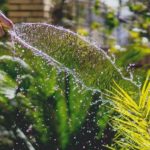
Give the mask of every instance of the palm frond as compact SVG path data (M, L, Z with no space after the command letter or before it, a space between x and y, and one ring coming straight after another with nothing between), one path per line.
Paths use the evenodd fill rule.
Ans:
M134 150L149 150L150 148L150 79L150 72L148 72L148 74L144 84L140 92L140 96L139 100L134 100L128 93L128 92L123 90L114 80L115 87L112 88L112 91L108 91L107 97L111 100L113 101L113 109L119 114L116 116L114 116L112 120L113 126L117 132L116 136L114 139L114 143L115 143L111 148L123 149Z

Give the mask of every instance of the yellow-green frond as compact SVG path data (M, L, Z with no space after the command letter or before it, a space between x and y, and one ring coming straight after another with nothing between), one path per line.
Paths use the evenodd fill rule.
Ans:
M113 103L113 110L115 110L118 114L118 116L114 116L112 119L113 126L117 132L115 137L113 146L111 147L112 149L117 147L117 149L122 150L150 150L150 72L148 72L148 74L144 84L141 90L140 96L139 100L134 100L128 93L128 91L124 91L114 80L114 85L115 85L112 89L112 91L107 91L107 98L109 98Z

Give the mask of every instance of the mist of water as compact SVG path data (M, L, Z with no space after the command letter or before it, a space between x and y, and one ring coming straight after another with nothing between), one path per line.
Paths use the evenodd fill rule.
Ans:
M126 76L127 74L125 71L123 72L116 66L113 60L111 60L109 56L95 44L90 43L90 42L69 30L63 28L41 23L24 23L15 25L14 31L11 32L11 35L14 40L14 43L17 43L21 48L25 48L27 49L36 55L42 57L47 63L56 67L60 69L65 69L71 72L79 79L88 87L92 87L96 89L102 90L105 88L109 88L109 86L112 82L112 80L116 80L125 87L126 87L124 83L128 84L134 88L139 88L139 86L134 79L130 76Z

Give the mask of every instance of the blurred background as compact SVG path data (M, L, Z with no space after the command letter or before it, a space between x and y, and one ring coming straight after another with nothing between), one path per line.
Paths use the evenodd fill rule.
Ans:
M150 0L68 0L0 0L0 8L14 23L31 22L45 22L69 29L85 37L89 40L96 43L115 61L117 66L131 72L131 78L134 73L134 78L141 80L145 77L147 71L150 67ZM103 107L99 108L100 104L93 106L88 105L87 112L81 107L78 112L74 111L74 125L73 129L68 129L68 118L64 115L66 110L59 106L66 106L61 99L63 99L59 94L63 91L64 93L68 92L66 87L50 93L49 88L45 86L44 72L41 77L35 77L31 80L38 80L32 83L30 88L30 76L23 76L17 83L18 88L15 96L14 97L15 102L7 102L7 98L0 94L0 124L0 150L12 150L24 150L29 149L33 150L29 142L28 144L26 137L22 134L25 133L30 141L36 149L47 150L51 149L52 150L78 150L82 149L93 150L106 149L101 145L106 144L110 144L114 134L110 127L107 123L108 117ZM79 93L74 90L76 95L71 94L70 99L85 100L90 99L95 102L99 98L99 94L97 93L91 96L88 92ZM10 75L5 77L7 85L16 83L15 74L11 68L12 68L11 64L7 71ZM0 43L1 56L8 53L2 49L8 49L5 43ZM54 81L56 76L56 72L52 70L52 81ZM21 128L16 130L9 124L14 124ZM27 89L22 92L18 90L22 85ZM0 69L5 70L6 66L1 65ZM0 72L0 79L6 74ZM81 103L72 103L80 107ZM42 88L38 87L39 83L43 86ZM61 103L53 101L58 99ZM54 83L49 81L52 87ZM38 88L34 88L34 83ZM44 104L40 102L44 99ZM58 111L56 111L55 107L58 107ZM60 123L59 125L57 122L57 118ZM22 102L18 101L23 98ZM0 84L3 85L1 79ZM25 111L27 107L29 111ZM9 67L10 62L7 62ZM21 93L19 96L16 94ZM48 104L50 109L47 108ZM47 114L53 114L50 116Z

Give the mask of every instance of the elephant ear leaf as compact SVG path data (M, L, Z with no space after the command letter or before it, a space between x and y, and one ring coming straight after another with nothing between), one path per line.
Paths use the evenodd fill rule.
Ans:
M52 66L56 66L60 68L66 68L73 72L86 86L91 87L98 89L102 91L107 88L107 89L111 88L112 80L117 80L119 83L121 85L128 90L137 91L139 90L135 82L131 82L131 79L123 77L125 76L128 77L128 73L125 70L121 72L116 67L106 53L97 46L84 39L75 33L60 27L56 27L51 25L39 23L22 23L24 24L19 24L15 26L14 32L16 33L12 34L14 37L15 48L18 56L23 58L28 59L30 53L34 54L34 57L41 57ZM23 48L24 53L21 52Z

